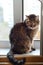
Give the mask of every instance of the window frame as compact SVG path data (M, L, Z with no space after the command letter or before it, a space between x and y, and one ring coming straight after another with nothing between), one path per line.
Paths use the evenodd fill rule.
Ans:
M13 13L15 14L13 16L14 16L14 23L18 23L20 21L22 22L23 21L23 0L13 0L14 2L13 2L13 8L14 8ZM42 16L43 3L41 2L41 34L40 34L41 37L40 37L40 55L43 55L43 25L42 24L43 24L43 16ZM9 44L10 42L6 40L6 41L4 41L2 40L2 41L0 41L0 48L9 48L10 47L10 44ZM19 3L21 5L18 11L16 10L15 5L16 7L18 6L19 7ZM19 14L16 13L19 11ZM18 19L15 18L18 17ZM17 4L17 6L16 5ZM20 9L22 9L20 10ZM18 4L17 3L18 3ZM16 15L16 16L15 16ZM18 21L18 22L17 21ZM7 44L6 44L7 43Z

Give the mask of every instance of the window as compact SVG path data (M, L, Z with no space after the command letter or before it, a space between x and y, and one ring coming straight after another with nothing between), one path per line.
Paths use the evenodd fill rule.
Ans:
M9 40L9 34L10 30L13 25L13 0L0 0L0 40Z
M39 15L39 19L41 22L41 16L40 18L41 14L40 16L41 12L41 5L40 1L36 0L24 0L24 20L26 16L26 15L33 14ZM36 40L40 40L40 26L39 24L39 29L37 34L35 38L33 39Z
M22 22L22 0L0 0L0 6L2 10L3 11L0 10L2 13L2 20L4 21L0 21L0 48L10 48L9 35L10 31L14 24L19 23L17 22ZM0 18L1 20L1 16L0 14Z
M9 48L10 47L9 44L9 34L11 27L12 29L13 23L14 25L17 21L17 23L21 21L22 21L22 16L23 14L24 16L23 18L25 19L25 16L26 15L33 13L39 15L39 19L42 20L40 18L41 14L40 16L41 5L40 1L36 0L24 0L25 1L23 2L22 3L23 0L4 0L0 0L0 13L1 11L0 16L0 48ZM36 49L38 49L40 48L40 44L37 43L40 43L40 27L39 25L39 30L37 34L39 35L35 38L35 45L34 45ZM24 3L24 9L24 13L22 14L22 4ZM39 49L39 54L40 54L40 50ZM14 15L14 19L13 21L13 17ZM12 7L14 6L14 8ZM13 12L14 9L14 13ZM36 2L37 2L37 3L36 4ZM14 5L13 4L14 2ZM33 6L33 4L34 4L34 5ZM1 40L2 40L2 41L1 42ZM4 41L3 42L3 40L4 40ZM6 40L8 41L5 41ZM38 40L38 41L37 42L37 40ZM6 43L7 43L7 44L6 45Z

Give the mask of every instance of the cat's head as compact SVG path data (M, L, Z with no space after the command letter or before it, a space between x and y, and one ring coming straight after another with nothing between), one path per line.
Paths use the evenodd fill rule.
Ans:
M39 16L37 16L33 14L32 14L28 16L26 14L26 21L25 19L26 24L28 27L28 28L32 29L36 29L39 25Z

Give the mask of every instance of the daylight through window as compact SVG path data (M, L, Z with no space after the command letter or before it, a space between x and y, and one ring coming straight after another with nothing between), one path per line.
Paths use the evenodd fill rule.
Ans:
M0 0L0 40L9 40L9 33L11 28L13 24L13 0Z
M40 20L41 16L40 18L41 14L40 16L41 12L41 5L40 1L36 0L24 0L24 20L26 17L26 15L33 14L39 15L39 19L41 22L41 18ZM37 37L33 39L37 40L40 40L40 26L39 24L39 29L37 35L35 36Z

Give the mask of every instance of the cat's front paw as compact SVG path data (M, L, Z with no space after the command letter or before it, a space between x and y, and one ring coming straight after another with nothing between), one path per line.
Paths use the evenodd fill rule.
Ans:
M32 51L35 51L36 49L32 47L32 49L31 47Z

